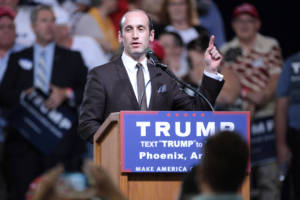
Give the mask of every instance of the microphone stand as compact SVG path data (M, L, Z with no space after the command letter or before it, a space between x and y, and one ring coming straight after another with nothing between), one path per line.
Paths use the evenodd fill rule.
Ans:
M155 63L154 64L154 65L160 68L164 71L172 78L177 82L193 91L194 92L203 99L204 99L204 100L209 106L212 112L213 110L214 112L214 109L212 105L208 99L200 92L193 87L189 85L183 81L179 79L176 76L173 72L168 69L167 65L157 62Z

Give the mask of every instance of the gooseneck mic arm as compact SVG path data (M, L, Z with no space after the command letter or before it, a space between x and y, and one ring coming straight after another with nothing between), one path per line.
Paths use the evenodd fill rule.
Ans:
M159 61L152 50L151 49L147 49L146 52L146 56L150 61L153 64L157 67L161 68L164 71L172 78L179 83L185 87L188 88L194 92L204 100L209 106L212 112L214 109L212 105L208 99L200 92L193 87L189 85L183 81L177 78L175 74L171 71L168 69L167 65L160 63Z

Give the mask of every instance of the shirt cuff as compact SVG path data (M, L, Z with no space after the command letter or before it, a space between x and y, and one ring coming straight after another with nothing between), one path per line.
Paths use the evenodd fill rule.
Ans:
M209 77L211 78L219 81L223 81L223 75L219 73L216 74L205 71L204 70L204 74Z
M76 105L75 100L75 96L74 92L71 88L67 88L67 94L66 95L68 99L69 103L70 106L74 107Z

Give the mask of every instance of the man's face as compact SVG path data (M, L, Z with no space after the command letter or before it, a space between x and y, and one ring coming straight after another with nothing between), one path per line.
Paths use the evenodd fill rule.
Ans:
M247 40L251 39L255 37L260 27L260 21L257 19L247 14L241 14L234 19L232 25L237 37L243 40Z
M149 44L149 42L154 40L154 33L153 29L150 33L149 27L149 23L147 15L141 11L134 11L127 13L123 19L122 32L123 33L119 32L119 41L123 43L125 53L135 59L141 58L142 60L144 57L144 53Z
M0 47L3 48L10 48L13 46L15 39L16 35L14 22L12 21L14 20L7 16L4 16L0 18Z
M53 12L48 10L41 10L38 14L35 22L32 26L33 29L36 35L37 42L41 44L41 45L45 45L53 41L54 39L55 20L55 18Z

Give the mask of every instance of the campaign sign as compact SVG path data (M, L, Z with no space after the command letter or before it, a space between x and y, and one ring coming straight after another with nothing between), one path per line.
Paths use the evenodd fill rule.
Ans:
M120 125L121 141L121 168L122 172L176 173L189 171L191 167L201 161L202 155L202 149L208 137L221 130L233 130L239 133L249 143L250 138L249 117L249 112L219 112L171 111L139 112L129 111L125 111L121 113Z
M19 105L15 108L11 115L8 119L8 123L17 130L30 142L42 152L45 154L50 154L56 145L72 127L76 119L76 114L72 110L72 109L66 106L60 106L56 109L48 109L44 104L46 97L41 93L35 90L30 93L29 95L21 97Z
M269 116L271 117L266 117L254 119L251 124L251 164L252 166L261 165L271 162L275 161L276 159L275 137L274 123L273 116Z

